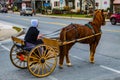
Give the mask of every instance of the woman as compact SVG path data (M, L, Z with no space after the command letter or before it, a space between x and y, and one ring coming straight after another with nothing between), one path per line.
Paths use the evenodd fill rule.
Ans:
M28 30L26 34L24 39L27 45L31 45L35 44L33 45L43 44L43 41L41 40L42 34L38 34L41 32L37 29L38 25L38 20L36 19L32 19L31 22L31 26Z

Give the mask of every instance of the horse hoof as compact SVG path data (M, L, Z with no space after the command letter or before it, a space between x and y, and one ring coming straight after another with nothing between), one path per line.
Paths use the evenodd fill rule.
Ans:
M91 62L93 65L94 61L95 60L90 60L90 64Z
M90 63L94 63L94 58L90 58Z
M67 66L70 67L73 65L71 63L67 63Z
M59 65L59 69L63 69L63 66L61 65Z
M90 63L94 64L94 61L90 61Z

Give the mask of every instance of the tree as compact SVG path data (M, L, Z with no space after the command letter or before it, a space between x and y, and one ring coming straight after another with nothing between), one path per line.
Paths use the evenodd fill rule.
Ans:
M70 0L65 0L66 6L68 6L68 1Z
M111 15L113 12L113 4L114 0L110 0L110 11Z
M92 2L93 10L95 10L95 0L90 0L91 4Z

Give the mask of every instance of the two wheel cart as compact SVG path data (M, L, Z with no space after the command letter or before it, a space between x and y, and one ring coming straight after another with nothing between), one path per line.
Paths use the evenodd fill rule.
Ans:
M58 37L56 38L48 38L44 37L43 40L44 44L42 44L35 46L26 46L24 40L20 39L21 38L13 37L12 35L12 40L14 44L13 45L10 52L10 57L11 61L13 64L15 66L19 68L24 69L28 68L28 69L32 75L36 76L37 77L44 77L50 75L54 70L57 64L57 57L59 54L60 50L60 46L69 44L73 42L78 41L85 39L90 38L94 36L100 35L102 33L98 33L96 34L82 38L70 41L61 42Z

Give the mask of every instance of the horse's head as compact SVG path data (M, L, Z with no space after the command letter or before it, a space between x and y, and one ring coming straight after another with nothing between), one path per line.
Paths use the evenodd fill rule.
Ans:
M100 20L99 21L100 24L101 22L101 25L105 25L106 24L105 19L104 10L96 10L94 13L94 19Z

